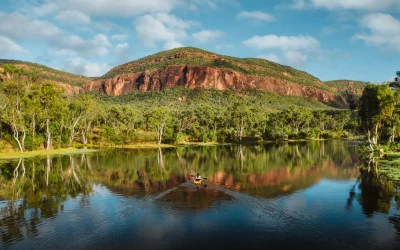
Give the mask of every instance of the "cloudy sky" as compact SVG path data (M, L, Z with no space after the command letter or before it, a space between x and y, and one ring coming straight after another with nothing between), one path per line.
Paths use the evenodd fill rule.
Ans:
M341 79L349 79L379 82L389 80L400 67L400 0L147 0L2 0L0 11L0 58L16 59L40 63L51 67L89 76L98 76L104 74L112 67L159 51L184 46L194 46L221 54L239 57L260 57L306 71L324 80Z

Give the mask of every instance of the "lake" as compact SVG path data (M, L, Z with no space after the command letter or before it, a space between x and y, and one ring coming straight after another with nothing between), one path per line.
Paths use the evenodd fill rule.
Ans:
M362 167L357 151L358 143L350 141L316 141L308 142L232 146L184 147L164 149L112 150L90 154L43 157L0 162L0 249L110 249L125 248L148 249L400 249L400 212L399 193L396 184L387 181L372 168ZM198 189L193 183L193 176L197 173L207 178Z

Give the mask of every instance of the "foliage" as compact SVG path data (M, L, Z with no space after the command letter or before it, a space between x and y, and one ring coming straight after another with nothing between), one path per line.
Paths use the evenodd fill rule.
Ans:
M366 134L368 134L369 147L370 151L374 151L378 145L387 142L394 143L395 139L399 135L400 115L400 93L397 89L391 88L389 84L382 85L367 85L361 98L360 99L360 108L359 115L362 128ZM385 131L388 131L389 136L385 137Z
M160 92L134 93L117 97L108 97L100 94L88 93L68 97L54 85L47 82L24 80L17 78L2 84L0 95L2 101L0 123L0 134L4 140L15 142L15 147L23 151L69 147L74 144L123 145L146 143L223 142L300 139L339 138L352 136L356 131L357 125L352 118L354 111L334 109L312 100L298 97L284 97L271 93L253 90L243 91L221 91L217 90L173 88Z

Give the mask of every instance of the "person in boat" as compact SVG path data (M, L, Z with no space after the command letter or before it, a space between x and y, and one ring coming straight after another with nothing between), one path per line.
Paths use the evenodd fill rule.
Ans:
M200 173L197 173L196 178L197 181L202 179L200 175L198 174Z

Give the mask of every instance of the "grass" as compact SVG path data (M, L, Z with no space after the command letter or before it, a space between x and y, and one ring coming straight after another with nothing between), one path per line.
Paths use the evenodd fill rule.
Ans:
M86 149L66 148L61 148L63 149L47 150L30 151L24 152L16 152L0 153L0 160L6 159L27 158L39 156L50 155L79 154L96 152L97 150L90 149Z
M400 182L400 153L387 153L384 157L378 161L379 165L379 172L384 175L390 180L393 181Z

